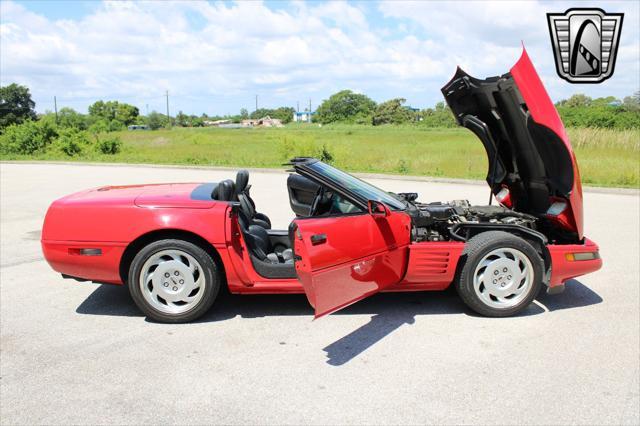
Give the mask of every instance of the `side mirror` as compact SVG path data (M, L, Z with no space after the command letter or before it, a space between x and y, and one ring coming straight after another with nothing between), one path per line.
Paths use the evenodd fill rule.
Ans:
M372 200L368 200L368 210L369 214L375 217L388 217L391 213L388 207L383 203L378 201Z

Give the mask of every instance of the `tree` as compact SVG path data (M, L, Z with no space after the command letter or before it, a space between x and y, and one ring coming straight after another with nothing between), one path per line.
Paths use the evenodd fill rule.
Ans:
M276 109L261 108L251 113L250 116L253 119L258 119L263 118L267 116L277 119L281 120L285 124L290 122L295 111L295 109L291 107L280 107ZM242 115L242 109L241 114L240 119Z
M116 120L127 126L135 123L137 118L139 115L139 109L133 105L122 103L115 102L116 106L116 112L115 116Z
M249 116L248 112L246 108L242 108L240 111L240 117L243 119L247 119Z
M376 106L375 102L365 95L352 92L351 90L343 90L332 95L319 106L316 113L315 119L324 124L335 122L355 122L368 117Z
M590 97L583 94L573 94L569 99L560 101L559 104L560 106L573 107L580 107L589 106L592 100Z
M85 130L89 127L85 116L68 107L63 107L58 113L58 121L59 126L64 127L70 127L75 128L79 130Z
M628 96L624 97L623 102L622 101L623 106L626 111L640 111L640 91L636 91L633 96Z
M418 113L420 124L427 127L456 127L457 125L454 115L448 106L443 102L438 102L434 108L428 108L423 110Z
M372 118L372 125L391 124L399 124L408 122L414 120L415 114L411 111L402 105L407 101L403 98L395 98L377 105Z
M155 111L152 111L147 117L147 124L151 130L155 130L165 126L168 122L167 118L166 116Z
M592 100L589 106L609 106L616 103L621 103L618 99L613 96L607 96L609 97L604 97L596 98Z
M176 125L182 127L186 127L190 125L190 121L188 116L181 111L178 111L180 112L176 115L175 122L176 120Z
M92 104L88 108L89 115L99 118L105 119L108 123L109 122L115 119L115 110L113 107L113 102L110 101L105 103L104 101L100 100Z
M116 101L109 101L105 102L101 100L89 106L89 115L107 120L108 122L117 121L120 123L119 127L126 126L135 123L137 118L139 115L139 111L137 107L124 103L120 103Z
M34 120L37 118L35 110L35 103L32 99L28 87L13 83L7 86L0 87L0 130L1 130L12 124L19 124L27 120Z

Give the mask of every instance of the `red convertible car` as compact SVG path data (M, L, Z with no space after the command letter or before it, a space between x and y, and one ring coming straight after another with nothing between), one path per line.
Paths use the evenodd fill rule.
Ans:
M273 230L268 217L258 212L249 192L249 172L241 170L235 179L216 183L107 186L66 196L50 205L43 225L42 248L49 265L65 277L128 286L132 298L148 317L161 322L188 322L201 316L212 306L223 285L232 293L306 293L317 317L331 313L380 291L444 290L452 284L468 307L483 315L499 317L514 315L529 305L544 285L550 293L561 290L566 280L601 268L598 246L583 235L582 189L576 160L561 120L525 52L508 74L479 80L459 70L441 91L460 125L474 132L485 147L489 161L487 181L498 205L472 206L466 201L420 203L416 193L389 193L314 158L293 158L287 182L290 205L296 217L287 229Z

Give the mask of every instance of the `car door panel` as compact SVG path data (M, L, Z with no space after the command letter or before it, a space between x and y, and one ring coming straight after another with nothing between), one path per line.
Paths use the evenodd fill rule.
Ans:
M369 214L348 215L336 217L299 219L295 221L294 248L297 256L296 271L310 302L315 308L316 318L340 309L401 281L406 270L407 256L407 248L410 238L410 218L402 212L393 212L387 217L375 217ZM324 242L313 244L312 238L322 234Z

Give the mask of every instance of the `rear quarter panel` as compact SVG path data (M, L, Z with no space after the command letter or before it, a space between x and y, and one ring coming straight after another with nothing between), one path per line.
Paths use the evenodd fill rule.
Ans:
M179 230L197 234L219 250L225 249L225 221L228 216L229 203L211 203L205 208L157 207L139 207L129 201L115 199L99 203L70 202L64 198L53 203L46 214L42 235L42 245L44 256L54 270L75 277L97 281L115 283L121 283L119 268L122 256L128 244L151 232L162 230ZM102 256L83 256L71 253L73 248L101 248Z

